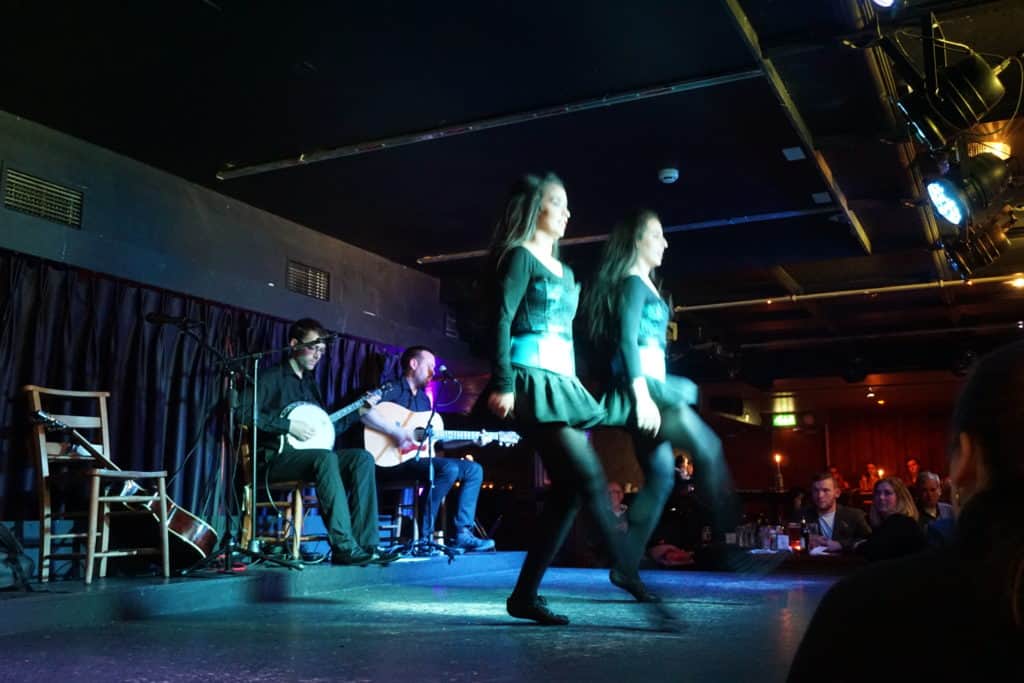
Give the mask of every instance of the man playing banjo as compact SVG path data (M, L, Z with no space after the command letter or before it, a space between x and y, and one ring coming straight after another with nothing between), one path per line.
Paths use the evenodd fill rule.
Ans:
M289 330L289 345L293 349L285 361L263 373L259 381L259 455L265 462L264 471L269 482L301 480L315 482L322 517L326 526L334 564L359 565L389 560L376 553L379 540L377 499L374 460L365 449L303 448L301 442L313 439L318 427L308 419L295 415L289 418L286 409L298 402L312 403L319 407L324 406L313 372L325 351L325 343L316 341L325 334L322 325L316 320L305 318L293 323Z

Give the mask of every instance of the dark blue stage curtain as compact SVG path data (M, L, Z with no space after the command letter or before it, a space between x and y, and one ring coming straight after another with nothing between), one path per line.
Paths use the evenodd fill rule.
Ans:
M28 383L63 389L111 391L110 418L113 457L122 469L162 469L178 473L167 493L181 506L220 527L223 517L218 507L226 417L224 379L214 354L173 326L148 324L143 317L152 310L205 322L197 331L206 343L228 357L286 346L289 321L142 285L0 249L0 520L34 519L37 514L34 463L28 441L31 431L27 399L21 388ZM398 348L355 338L343 338L331 344L318 369L318 380L329 409L339 406L398 370ZM260 364L266 368L281 361L281 357L267 357Z

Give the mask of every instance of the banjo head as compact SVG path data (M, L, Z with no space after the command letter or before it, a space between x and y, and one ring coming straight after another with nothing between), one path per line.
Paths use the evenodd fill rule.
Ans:
M332 424L327 413L321 408L313 403L303 402L297 402L286 407L282 412L282 416L291 420L296 419L306 422L314 426L315 432L313 436L306 440L302 441L289 434L287 438L288 443L293 449L300 450L313 449L332 450L334 445L336 435Z

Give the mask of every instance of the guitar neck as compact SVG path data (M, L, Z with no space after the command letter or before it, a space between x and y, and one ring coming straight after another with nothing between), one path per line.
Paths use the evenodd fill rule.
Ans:
M75 442L87 451L91 457L102 463L104 468L118 470L121 469L115 465L112 461L103 454L98 451L95 447L86 437L76 430L68 428L67 432Z
M444 430L433 436L436 441L461 441L463 440L474 441L483 433L479 431Z

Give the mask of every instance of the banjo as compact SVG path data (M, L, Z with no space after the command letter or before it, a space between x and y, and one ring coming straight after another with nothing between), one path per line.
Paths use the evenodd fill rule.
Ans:
M390 383L386 383L365 394L354 402L330 414L314 403L302 401L293 402L283 409L280 416L286 419L299 419L313 426L315 431L308 439L302 440L288 433L281 435L277 451L281 452L286 444L296 450L318 449L329 450L333 448L336 437L334 427L335 423L363 407L371 399L379 396L390 387Z

